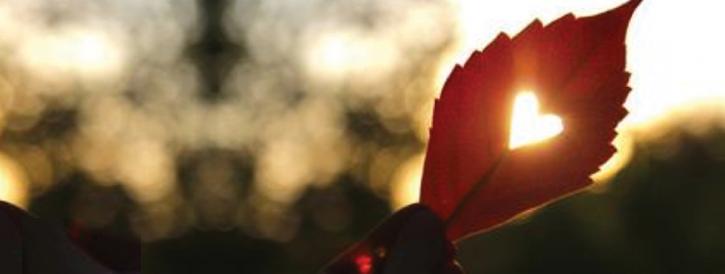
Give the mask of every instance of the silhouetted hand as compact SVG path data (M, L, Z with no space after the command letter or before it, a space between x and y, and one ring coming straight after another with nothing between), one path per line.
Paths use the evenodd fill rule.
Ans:
M30 215L23 210L0 200L0 261L1 273L6 274L109 274L113 273L94 261L76 247L72 243L61 230L55 228Z
M414 204L399 211L379 225L365 240L357 244L344 253L323 269L322 274L463 274L462 270L455 260L455 248L451 242L446 239L443 222L427 207L420 204Z

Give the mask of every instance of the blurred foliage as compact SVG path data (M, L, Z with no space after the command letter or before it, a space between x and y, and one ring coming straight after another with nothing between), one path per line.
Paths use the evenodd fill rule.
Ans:
M160 240L193 229L239 229L258 237L284 242L297 233L299 218L290 208L308 186L324 187L344 178L373 189L376 197L390 197L392 181L403 163L421 154L441 56L450 49L455 35L451 4L445 1L404 0L392 7L385 1L284 2L212 0L112 1L70 0L60 5L41 0L0 2L0 103L0 196L21 205L31 203L34 211L38 200L61 189L78 188L68 198L69 208L49 206L66 223L82 221L95 228L109 227L114 221L102 210L113 210L126 202L125 220L130 226L129 233L147 241ZM107 188L119 193L123 201L105 200ZM420 27L428 30L425 38L413 35Z
M362 236L390 212L387 201L381 199L372 194L367 188L347 177L328 187L322 188L313 187L307 190L300 200L296 202L293 209L298 217L299 229L295 236L287 242L283 243L252 237L240 230L219 231L215 230L196 230L178 237L147 244L144 249L144 262L143 269L149 273L314 273L332 257Z

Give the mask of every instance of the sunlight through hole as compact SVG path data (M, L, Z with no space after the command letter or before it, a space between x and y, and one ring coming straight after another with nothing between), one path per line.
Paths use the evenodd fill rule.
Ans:
M539 112L539 104L536 95L531 91L523 91L518 94L514 101L511 129L509 143L509 148L514 149L529 144L541 141L557 135L563 130L563 125L561 120L558 116L550 114L542 115Z

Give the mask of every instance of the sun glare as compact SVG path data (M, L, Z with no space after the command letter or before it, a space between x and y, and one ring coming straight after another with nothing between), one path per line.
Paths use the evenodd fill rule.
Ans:
M563 130L563 125L561 120L558 116L550 114L542 115L539 112L539 104L536 95L530 91L522 91L516 97L514 102L511 127L509 143L509 148L514 149L529 144L541 141L557 135Z
M0 200L4 201L23 207L27 201L27 182L21 168L10 158L4 154L0 153Z

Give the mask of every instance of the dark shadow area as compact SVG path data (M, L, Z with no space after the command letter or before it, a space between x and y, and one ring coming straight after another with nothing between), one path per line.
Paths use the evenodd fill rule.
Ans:
M218 231L208 230L194 230L179 236L147 244L143 250L144 259L143 270L149 273L282 273L315 273L329 260L349 244L361 238L376 224L390 213L387 201L380 199L352 179L343 176L335 185L325 188L309 188L292 209L299 215L299 226L295 237L284 243L252 237L241 230Z

